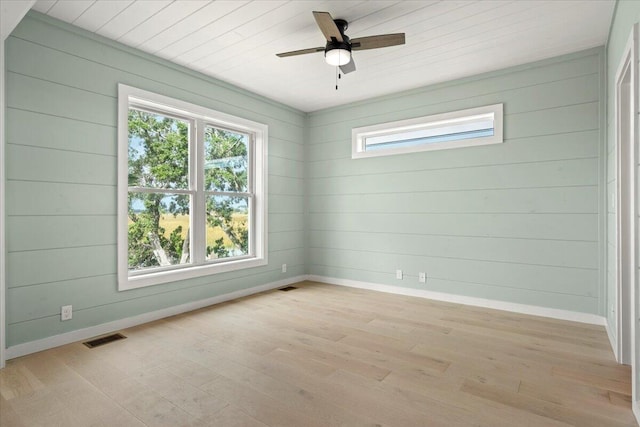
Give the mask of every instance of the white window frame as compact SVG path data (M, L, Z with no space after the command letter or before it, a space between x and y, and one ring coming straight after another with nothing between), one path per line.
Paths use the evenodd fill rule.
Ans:
M125 85L118 84L118 155L117 222L118 231L117 250L118 290L122 291L220 273L267 265L268 261L267 256L267 159L268 125L245 119L151 92ZM250 235L250 247L248 256L206 261L202 253L198 254L195 247L202 244L206 230L205 221L193 221L192 246L195 255L192 263L131 273L128 267L128 112L130 107L139 107L191 121L193 127L189 136L203 142L204 126L210 125L251 135L249 174L252 178L248 189L253 192L249 231ZM204 215L204 184L201 178L204 165L204 143L195 144L190 141L190 179L196 179L195 191L203 196L192 197L192 207L190 215Z
M356 128L352 128L352 159L386 156L398 154L458 148L503 143L503 103L432 115ZM366 138L389 136L410 131L427 130L463 122L483 119L492 118L494 123L494 134L490 136L426 143L414 146L394 147L383 149L366 151Z

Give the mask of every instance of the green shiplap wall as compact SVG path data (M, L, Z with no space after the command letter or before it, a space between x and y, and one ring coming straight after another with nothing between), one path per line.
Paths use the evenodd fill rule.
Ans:
M602 92L604 49L598 48L536 63L313 113L308 118L307 174L308 274L428 290L603 315L604 277L602 273L603 229L602 131L604 98ZM504 103L504 144L351 160L351 128L492 104ZM418 272L427 272L427 284L418 283ZM395 279L395 269L404 270L404 280Z
M30 13L6 41L7 93L7 346L14 345L139 314L304 274L304 181L303 177L305 114L229 85L90 34L36 13ZM116 123L118 82L267 124L269 128L269 218L269 266L124 292L116 292ZM73 321L59 322L60 305L73 304ZM288 263L288 273L281 273L281 263Z

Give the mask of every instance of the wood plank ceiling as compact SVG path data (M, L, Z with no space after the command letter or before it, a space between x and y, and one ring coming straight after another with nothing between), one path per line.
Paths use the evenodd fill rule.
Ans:
M615 4L614 0L549 0L414 1L188 0L38 0L33 9L100 35L139 49L307 112L556 56L605 44ZM339 90L335 91L336 69L326 64L322 53L286 58L276 58L275 53L324 45L324 40L311 14L313 10L326 11L349 22L347 33L352 38L386 33L406 32L407 45L354 53L358 71L342 77Z

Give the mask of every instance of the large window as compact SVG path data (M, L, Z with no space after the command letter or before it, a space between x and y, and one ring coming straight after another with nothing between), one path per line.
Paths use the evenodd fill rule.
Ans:
M266 265L266 160L267 126L184 102L119 84L118 149L118 278L120 290L130 289L221 272Z
M501 103L487 106L386 123L352 129L352 158L374 157L386 155L455 148L499 143L503 142L503 108Z

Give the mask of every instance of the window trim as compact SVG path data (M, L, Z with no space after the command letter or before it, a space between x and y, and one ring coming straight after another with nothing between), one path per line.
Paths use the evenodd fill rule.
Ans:
M447 149L503 143L503 103L450 112L443 113L355 128L352 129L352 159L386 156L390 155ZM385 149L366 151L365 146L366 138L393 134L415 129L429 128L453 120L488 114L493 114L494 126L494 135L482 137L453 140L402 147L393 147Z
M117 139L118 146L117 207L117 274L119 291L127 290L221 273L267 265L268 261L267 245L268 241L267 167L268 125L231 115L184 101L118 83L118 110ZM251 181L253 197L249 197L253 204L253 211L249 209L253 222L250 232L250 256L236 257L223 261L210 261L200 264L173 265L170 269L157 270L129 275L128 263L128 112L133 100L133 106L155 110L160 108L159 113L175 115L179 118L234 130L249 134L252 138L249 172L253 177ZM202 180L200 163L204 161L204 144L194 144L190 143L190 156L195 154L194 166L189 165L190 179ZM192 137L199 141L203 141L204 125L195 128ZM192 242L194 246L203 240L194 236L201 230L192 230ZM194 211L199 208L193 196ZM202 197L206 197L205 190Z

